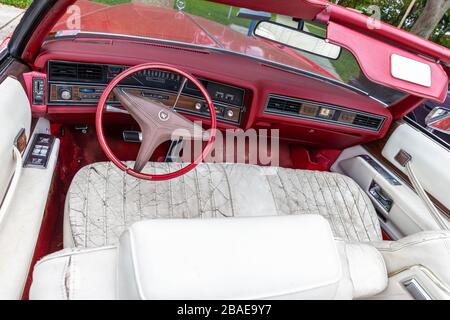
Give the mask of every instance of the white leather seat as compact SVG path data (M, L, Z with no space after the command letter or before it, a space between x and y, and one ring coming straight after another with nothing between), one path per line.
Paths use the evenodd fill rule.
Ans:
M200 164L196 170L174 180L159 182L154 182L138 180L122 172L109 162L103 162L84 167L74 177L66 199L64 238L65 247L96 247L117 244L119 237L126 228L135 222L147 219L174 218L211 218L311 214L319 214L327 219L335 236L350 241L370 241L381 240L381 231L376 213L368 197L352 179L335 173L258 166L242 164ZM144 171L152 173L172 171L179 168L182 164L166 163L149 163Z
M77 248L67 249L44 258L35 266L30 294L30 299L281 299L347 299L371 297L383 291L387 285L387 270L382 256L372 245L351 243L335 240L328 222L319 215L282 216L224 219L163 219L142 221L134 224L122 234L118 247L88 248Z

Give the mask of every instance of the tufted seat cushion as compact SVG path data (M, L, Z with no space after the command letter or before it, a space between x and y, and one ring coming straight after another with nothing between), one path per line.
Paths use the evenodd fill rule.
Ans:
M147 219L241 217L306 214L319 214L328 219L335 237L353 241L368 241L381 240L381 233L376 213L368 197L352 179L336 173L257 166L244 164L200 164L196 169L181 177L169 181L157 182L138 180L122 172L109 162L102 162L84 167L74 177L66 199L64 241L65 247L96 247L117 244L120 235L129 226L135 222ZM149 163L143 171L149 173L161 173L181 168L182 164L170 163Z

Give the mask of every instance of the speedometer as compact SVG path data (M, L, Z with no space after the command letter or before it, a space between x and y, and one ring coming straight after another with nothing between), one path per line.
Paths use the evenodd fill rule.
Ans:
M144 87L155 88L163 90L172 91L178 91L181 81L181 76L173 73L159 70L143 70L126 79L121 82L124 85ZM109 81L129 67L109 65L107 70L107 76Z

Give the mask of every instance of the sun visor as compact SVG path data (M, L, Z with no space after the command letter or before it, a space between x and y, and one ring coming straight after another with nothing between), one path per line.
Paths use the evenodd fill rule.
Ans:
M417 96L441 102L445 100L447 94L448 84L448 75L440 64L432 61L359 32L333 22L329 22L327 32L327 37L330 42L341 46L351 51L356 58L363 72L369 80L382 85Z

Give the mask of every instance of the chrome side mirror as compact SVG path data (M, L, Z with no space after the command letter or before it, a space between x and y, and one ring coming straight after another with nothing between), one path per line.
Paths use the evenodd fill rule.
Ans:
M448 134L450 134L450 110L440 107L435 107L427 116L425 119L425 123L427 127L431 130L434 130Z

